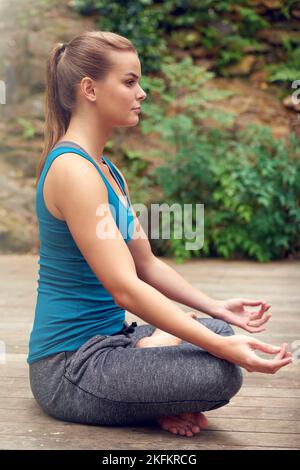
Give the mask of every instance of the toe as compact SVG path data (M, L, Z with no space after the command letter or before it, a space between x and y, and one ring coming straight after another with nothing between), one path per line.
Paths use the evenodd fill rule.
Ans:
M197 413L192 413L194 414L195 424L199 426L201 430L202 429L206 429L208 426L208 421L206 417L203 413L199 412L195 412Z
M187 437L191 437L195 434L194 433L201 431L200 430L198 426L198 431L193 429L193 423L189 420L181 418L181 420L179 417L179 427L184 430L184 434L182 435L186 435Z
M158 418L158 421L160 425L163 430L171 432L172 434L176 434L185 435L185 431L183 423L181 420L173 416L169 417L166 417Z
M163 430L170 432L173 434L177 434L188 437L193 437L195 433L201 432L199 426L192 420L196 421L194 416L189 416L189 419L186 419L181 416L181 418L178 416L172 416L170 417L164 417L158 418L158 422ZM190 415L190 413L186 413L186 415Z
M186 432L186 436L189 437L193 437L194 434L193 433L190 429L187 429Z
M179 414L181 415L177 415L178 418L184 420L184 421L189 423L191 428L194 433L198 433L202 429L204 429L208 427L208 421L204 414L200 412L186 412L184 413Z
M169 428L163 428L168 431L169 431L174 434L178 434L178 431L176 427L170 427L172 428L167 429Z
M195 425L193 425L192 428L192 432L197 433L201 432L200 431L200 430L199 426Z

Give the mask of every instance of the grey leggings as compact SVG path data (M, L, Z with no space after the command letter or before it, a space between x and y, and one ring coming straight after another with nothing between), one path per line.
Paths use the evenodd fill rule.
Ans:
M150 324L136 326L136 322L129 325L125 322L122 332L107 336L97 335L92 337L76 351L58 353L36 361L29 366L30 382L32 392L37 402L46 413L57 419L85 424L115 426L142 424L155 424L157 417L178 414L184 412L207 411L226 405L239 390L242 384L242 372L240 367L212 355L201 348L184 341L180 345L163 347L135 348L136 343L143 337L151 335L156 328ZM232 327L222 320L199 318L198 321L218 334L225 336L234 334Z

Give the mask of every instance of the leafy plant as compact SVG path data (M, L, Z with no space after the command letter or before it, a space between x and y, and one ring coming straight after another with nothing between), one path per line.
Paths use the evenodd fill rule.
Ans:
M27 119L20 117L17 120L18 124L21 126L22 132L22 137L27 140L29 140L35 137L36 133L35 129L31 122Z
M214 54L217 61L213 70L222 74L226 66L239 61L243 55L245 46L254 41L256 33L262 28L267 27L268 23L253 7L250 0L230 0L224 1L204 0L200 2L193 0L137 0L125 0L121 2L105 0L76 0L72 3L74 10L83 15L99 14L98 24L100 29L114 31L126 37L132 41L140 55L144 70L146 73L159 71L164 57L168 54L169 38L173 38L180 31L185 39L187 48L200 45Z
M159 180L170 204L177 200L192 203L205 203L205 240L204 249L189 253L185 248L186 239L175 240L175 249L171 252L182 260L194 256L215 255L227 258L248 257L262 262L299 254L300 210L300 141L293 133L287 142L273 138L270 129L252 126L233 137L226 130L218 131L219 137L216 141L216 130L194 142L194 151L184 157L178 154L172 162L157 170ZM176 175L172 174L172 185L170 186L170 170L175 167L179 170Z
M74 9L78 12L85 15L98 12L99 16L98 25L101 30L113 31L130 39L133 43L142 59L144 72L158 71L160 67L160 60L167 50L166 41L158 32L163 21L166 10L166 5L162 4L154 4L153 0L138 0L140 1L125 0L121 2L102 0L74 0Z
M300 74L300 51L299 44L294 44L290 39L286 38L283 41L284 49L286 53L286 60L279 63L273 64L265 68L271 73L267 81L274 82L291 82L299 78Z
M171 154L178 151L182 148L188 149L191 138L191 133L195 132L196 126L205 120L212 120L222 126L227 127L231 125L233 121L232 113L217 111L213 103L226 97L231 96L233 92L222 90L210 89L202 86L215 76L212 72L208 72L202 67L194 65L191 58L187 57L178 63L170 56L163 60L162 69L163 78L146 78L145 83L147 89L151 90L151 100L143 102L143 110L147 119L141 123L141 129L143 133L158 133L168 145Z

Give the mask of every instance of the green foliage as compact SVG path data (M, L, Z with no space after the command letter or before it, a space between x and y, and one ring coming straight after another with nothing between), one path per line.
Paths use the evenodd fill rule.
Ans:
M241 20L239 27L240 34L244 36L254 36L260 29L268 27L269 23L259 14L253 8L241 6L237 6L237 11L239 12ZM245 4L250 3L248 2L244 2Z
M36 133L35 129L31 122L27 119L20 117L17 120L18 124L21 126L22 132L22 137L27 140L33 139L35 137Z
M300 209L300 141L292 134L288 142L274 139L269 129L252 126L245 130L235 133L231 130L232 116L210 106L224 96L221 90L213 90L206 86L214 74L192 64L190 57L176 64L169 57L162 65L163 77L147 78L147 86L152 92L151 100L142 107L147 118L141 124L142 133L158 136L159 147L152 154L164 160L163 164L150 174L163 189L163 198L157 198L152 201L156 203L205 204L205 247L194 251L186 249L187 238L175 239L172 223L170 240L152 240L155 252L174 256L178 262L196 256L249 257L262 262L295 254L299 251ZM193 230L196 231L196 219L193 214ZM166 147L169 153L163 152Z
M172 57L168 57L163 61L162 68L163 78L150 78L144 79L146 90L150 90L151 100L143 102L143 112L147 118L141 124L142 133L157 132L171 149L178 151L188 148L190 140L190 133L196 131L196 126L206 119L210 119L216 124L227 127L233 124L233 114L218 111L212 104L233 94L232 92L207 88L202 85L214 77L213 73L206 71L203 67L195 66L191 58L187 57L177 64Z
M159 71L163 58L168 53L168 36L172 36L170 32L182 31L187 47L197 46L197 37L192 30L201 34L199 45L214 53L216 57L215 71L223 73L224 67L240 60L246 46L252 43L256 32L268 24L265 19L254 10L248 0L231 0L216 2L212 0L204 0L200 2L193 0L167 0L162 2L153 0L125 0L121 2L106 0L75 0L73 4L76 11L84 15L95 13L99 15L99 29L113 31L130 39L140 55L145 73Z
M126 37L132 41L140 56L143 64L143 69L145 73L152 71L158 71L161 58L165 53L167 49L165 40L159 32L160 26L163 21L166 9L166 5L162 4L154 4L153 0L138 0L140 1L125 0L121 2L104 0L75 0L74 5L75 10L82 14L90 14L95 12L99 14L99 28L104 31L112 31Z
M172 161L157 170L157 177L165 192L168 204L178 200L184 203L205 203L205 240L204 249L192 252L185 249L186 239L171 241L172 252L180 261L194 256L221 256L227 258L249 257L262 262L285 257L299 253L300 211L300 141L292 134L287 143L273 138L270 129L252 126L233 137L224 130L214 131L196 138L191 133L190 151L178 153Z
M253 50L257 54L266 52L265 43L259 39L258 33L263 29L275 27L283 32L292 30L288 22L291 18L291 8L296 5L295 0L282 1L276 9L262 9L260 5L255 5L252 0L225 0L216 2L215 0L151 0L125 0L121 1L101 0L75 0L72 4L75 10L84 15L93 14L99 16L98 27L103 30L113 31L130 39L138 51L143 67L143 73L160 71L163 59L169 52L170 45L177 45L178 48L190 50L199 46L205 49L208 56L214 59L211 70L224 77L228 75L227 68L238 63L249 50ZM293 44L292 50L287 51L286 58L282 59L282 43L272 47L273 60L267 59L268 68L270 72L270 81L283 82L292 80L299 71L299 44Z
M286 58L283 62L272 65L265 68L270 71L269 82L287 82L289 83L295 80L299 79L300 73L300 53L299 42L298 44L294 42L290 39L284 39L283 44L286 54Z
M280 10L282 14L286 19L290 19L291 17L291 8L296 5L298 4L298 0L283 0L282 3L281 9Z

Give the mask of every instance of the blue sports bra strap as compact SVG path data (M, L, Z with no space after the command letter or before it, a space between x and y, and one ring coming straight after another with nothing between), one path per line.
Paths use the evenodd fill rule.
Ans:
M105 162L107 162L113 173L116 177L121 185L126 196L127 196L126 190L125 188L125 184L123 178L122 178L118 169L111 161L104 157Z
M98 171L101 176L105 178L104 179L106 182L107 180L105 176L100 169L96 163L90 156L78 149L73 147L63 146L61 146L51 150L46 159L45 166L49 161L51 162L53 157L55 158L59 155L66 153L73 153L78 154L84 157L90 161L95 167Z

